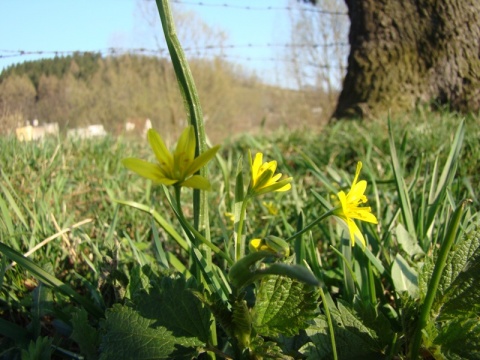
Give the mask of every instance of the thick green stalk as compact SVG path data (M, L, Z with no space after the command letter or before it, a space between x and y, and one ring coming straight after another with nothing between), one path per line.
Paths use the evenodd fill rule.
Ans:
M413 339L410 351L411 356L409 357L413 360L417 359L422 340L422 331L426 325L430 317L430 313L440 281L447 259L449 253L452 246L455 241L457 232L463 213L464 208L469 201L465 200L455 209L447 231L446 237L441 245L426 295L422 306L420 315Z
M195 130L196 144L196 156L206 151L207 145L202 110L195 83L187 59L177 36L169 0L156 0L167 45L180 89L189 121ZM208 206L206 193L199 190L194 190L194 225L196 229L202 229L206 231L208 236ZM207 167L203 167L200 171L200 175L206 176Z
M189 121L195 130L196 144L195 155L197 156L207 150L207 145L205 131L201 106L193 77L185 55L177 36L176 32L169 0L156 0L156 2L161 20L163 30L178 83L182 94ZM208 205L206 192L195 189L193 193L194 228L204 233L208 240L210 235L208 216ZM208 248L204 246L211 242L201 244L197 244L207 262L207 263L212 264L212 255ZM213 345L216 345L216 334L215 321L213 321L211 328L212 335L211 340ZM207 168L204 167L199 171L201 176L207 177ZM213 358L216 356L211 354Z

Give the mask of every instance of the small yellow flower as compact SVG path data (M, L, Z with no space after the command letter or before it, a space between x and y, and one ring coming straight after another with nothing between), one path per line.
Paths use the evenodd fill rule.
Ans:
M274 175L277 165L277 161L272 161L263 163L263 153L257 153L253 162L250 154L251 174L251 181L249 189L249 193L253 195L259 195L271 192L282 192L290 190L292 178L290 177L280 181L278 180L282 177L281 173Z
M252 239L249 244L249 248L251 252L264 251L270 251L270 249L266 244L264 240L257 238L253 239Z
M257 238L251 240L249 244L249 248L250 252L267 251L271 252L275 254L280 254L285 257L288 257L290 254L290 248L288 243L284 240L280 238L275 236L269 235L265 239L261 239Z
M337 195L341 205L334 211L334 215L346 222L348 227L352 246L355 246L355 235L361 241L364 247L366 246L365 238L356 224L353 219L357 219L363 221L377 224L378 222L376 218L371 212L371 207L360 207L359 205L368 201L364 194L367 184L365 180L357 181L362 167L362 163L358 161L356 172L350 191L346 194L341 190Z
M193 126L188 126L182 133L178 141L175 151L170 153L164 143L160 135L154 129L149 129L147 136L148 141L156 157L158 163L152 163L136 158L127 158L122 161L125 167L135 172L141 176L161 184L168 185L176 185L205 190L209 190L211 186L209 181L205 178L199 175L193 175L209 162L215 155L220 146L216 146L206 151L195 158L195 154L196 140Z
M228 219L230 223L234 224L235 220L235 217L233 213L229 212L225 212L224 214L227 219Z
M278 214L279 210L275 205L274 203L270 201L271 202L262 202L262 205L268 210L269 214L275 216Z

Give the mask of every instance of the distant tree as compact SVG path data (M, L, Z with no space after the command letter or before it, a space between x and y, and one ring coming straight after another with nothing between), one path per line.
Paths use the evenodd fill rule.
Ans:
M334 118L353 117L376 117L389 111L396 112L407 111L419 104L447 105L453 110L464 112L476 112L480 110L480 1L476 0L374 0L345 0L351 24L349 36L350 48L347 73L343 83L343 88L334 114ZM306 2L322 4L320 0L303 0Z
M29 78L25 75L17 76L19 75L14 75L7 78L0 83L0 114L5 115L15 113L17 118L19 116L25 120L34 116L34 110L36 98L36 93L35 88ZM10 124L16 126L19 124Z

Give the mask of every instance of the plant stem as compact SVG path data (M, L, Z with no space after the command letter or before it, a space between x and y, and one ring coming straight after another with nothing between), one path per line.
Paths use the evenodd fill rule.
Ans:
M332 349L333 355L333 359L336 360L338 359L337 354L335 337L333 325L330 313L325 294L323 290L322 286L320 286L320 295L322 299L323 305L327 319L328 326Z
M430 313L440 281L447 259L449 253L452 246L455 241L457 232L464 209L469 200L464 200L455 210L449 225L445 239L441 245L426 295L422 306L420 315L413 339L410 354L410 358L413 360L417 359L422 340L422 331L426 325L430 317Z
M246 213L246 207L250 197L247 195L243 200L240 212L239 219L237 227L235 234L235 262L241 259L245 253L245 243L242 232L243 234L244 221Z
M329 216L331 216L333 213L337 208L333 208L306 226L306 227L289 237L286 241L289 242L293 240L308 231L320 222Z

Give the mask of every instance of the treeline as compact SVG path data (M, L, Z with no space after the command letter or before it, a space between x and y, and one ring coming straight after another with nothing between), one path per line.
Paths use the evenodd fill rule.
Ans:
M103 124L107 131L118 133L124 129L125 122L134 119L150 119L155 127L173 134L186 124L184 108L170 61L164 58L134 55L130 54L105 58L95 53L77 53L70 56L26 62L6 68L0 75L0 133L8 133L29 120L37 119L41 122L57 122L61 129L85 126L91 124ZM223 138L238 132L275 128L286 126L291 128L320 123L322 116L326 115L321 109L328 105L328 98L319 91L302 92L282 89L262 84L255 75L247 73L238 66L217 57L213 60L191 59L190 63L202 104L209 135L213 138Z

